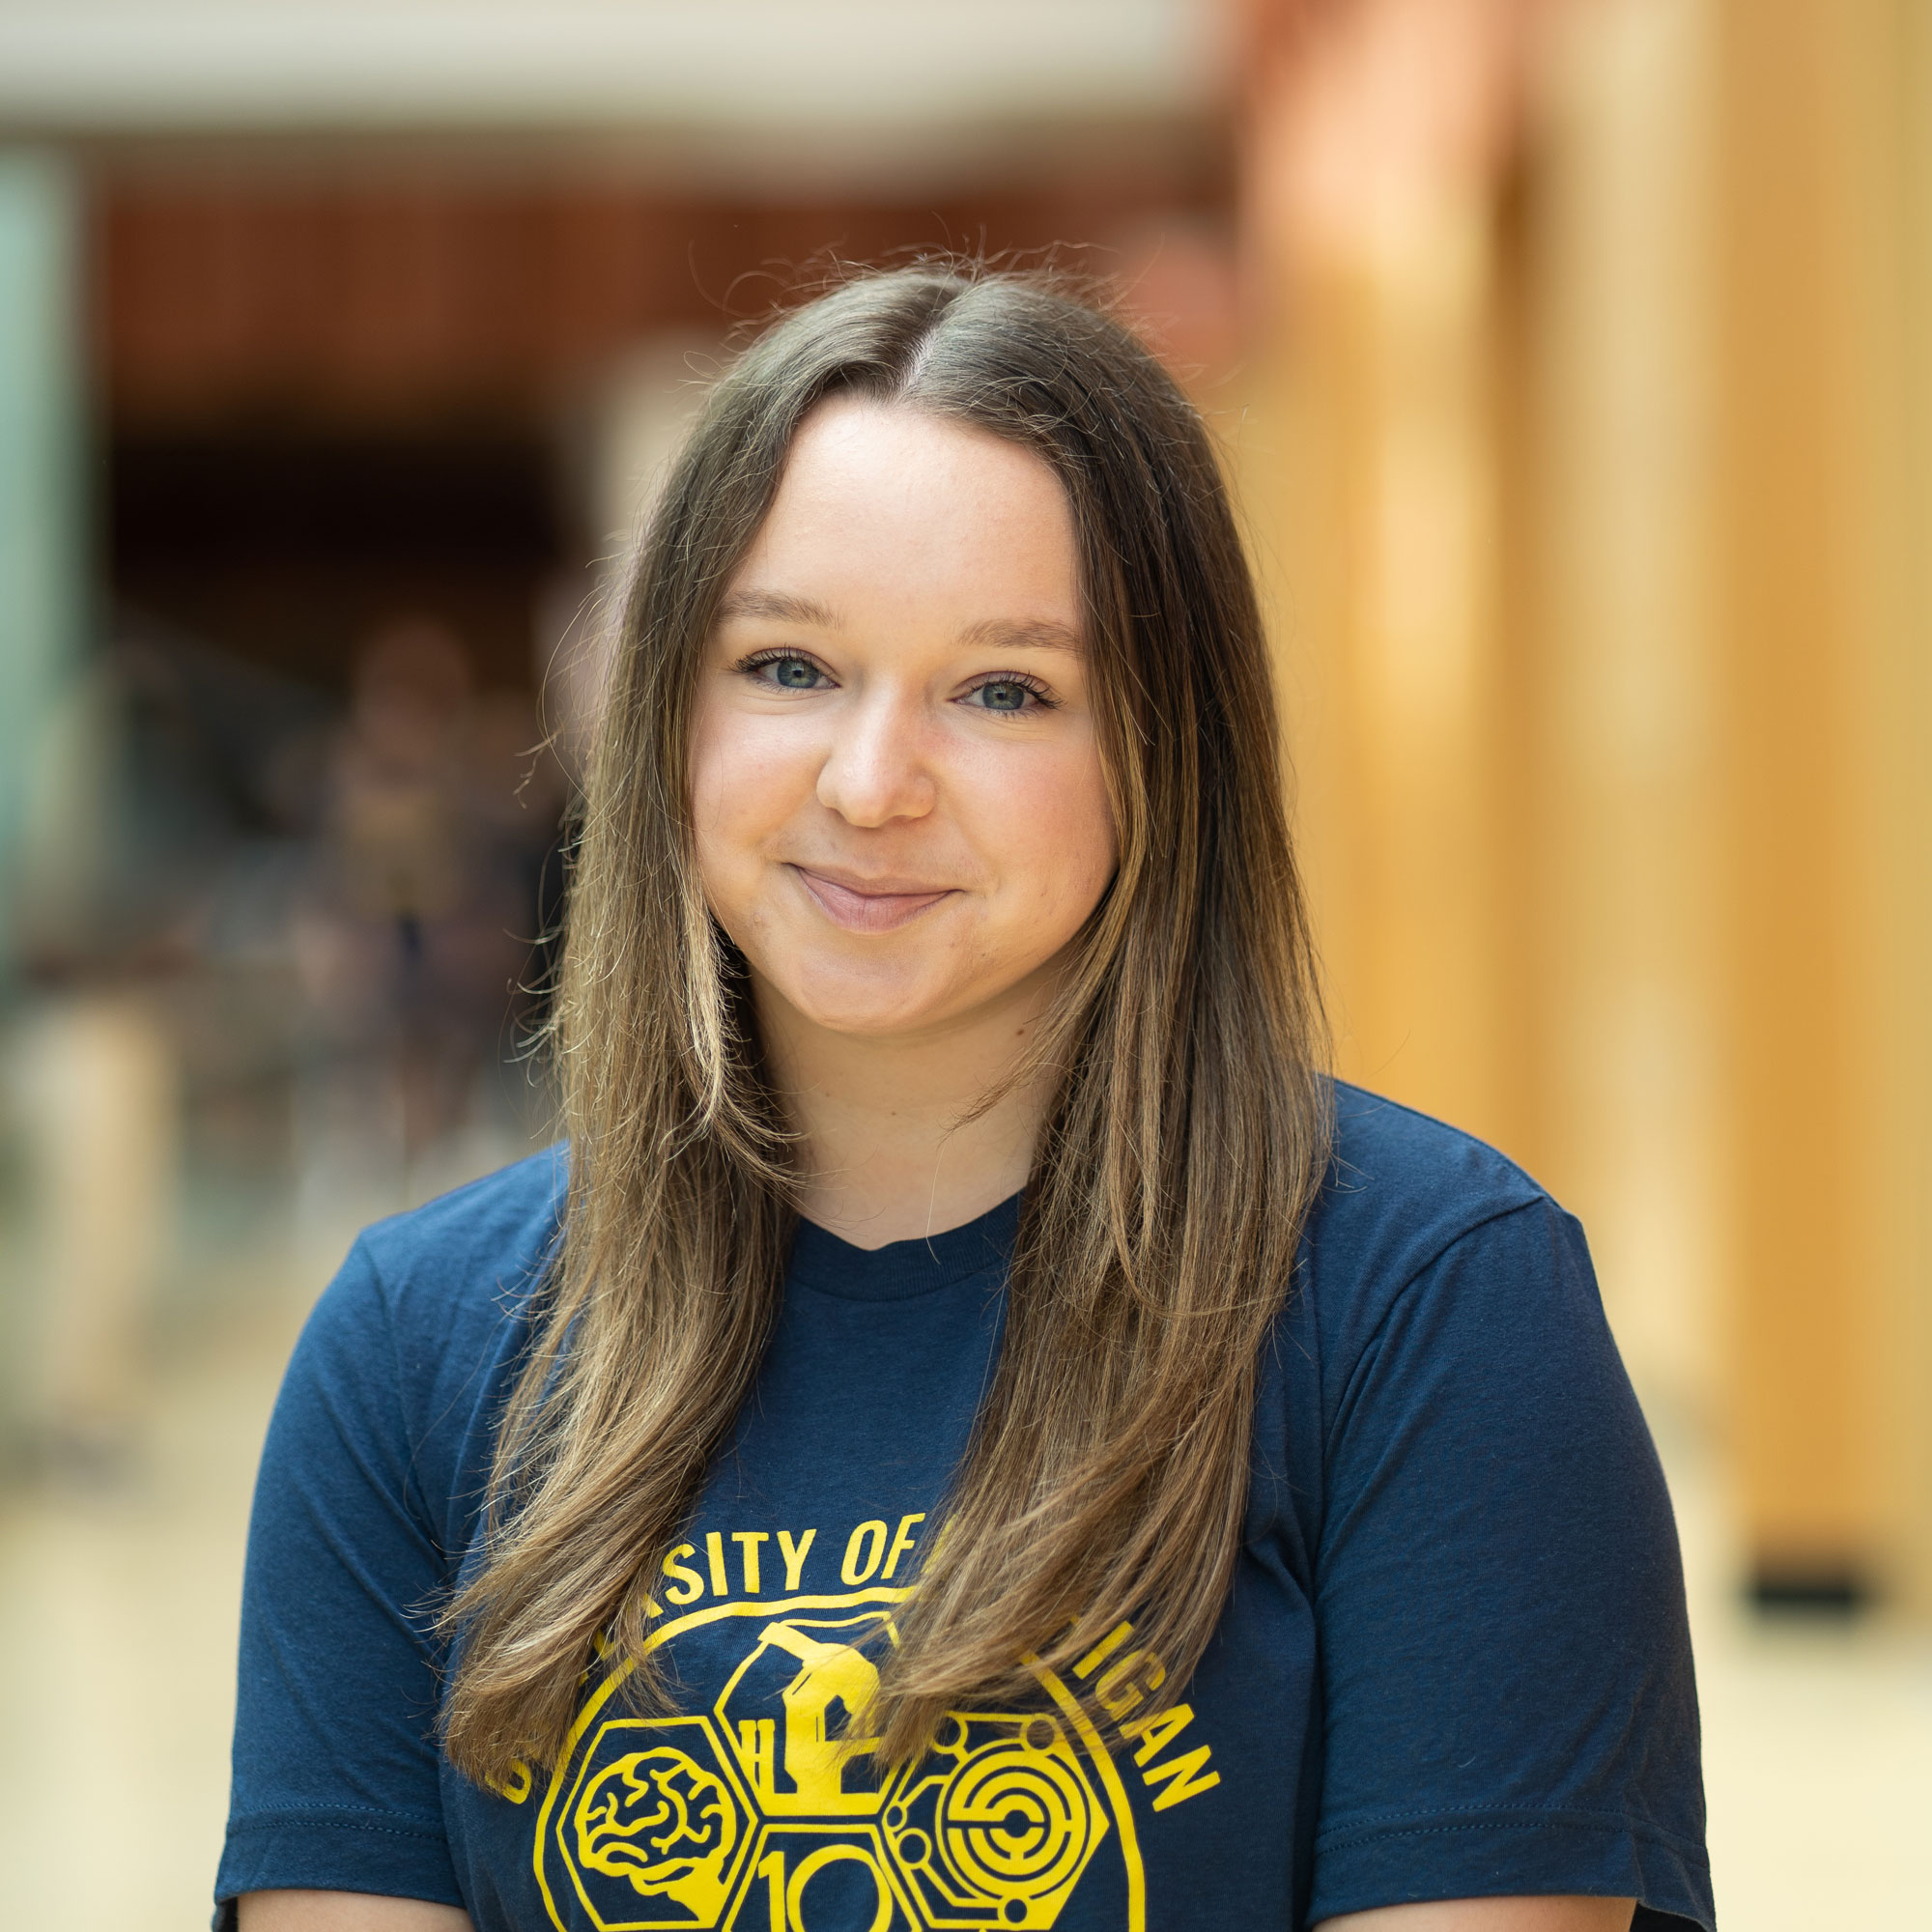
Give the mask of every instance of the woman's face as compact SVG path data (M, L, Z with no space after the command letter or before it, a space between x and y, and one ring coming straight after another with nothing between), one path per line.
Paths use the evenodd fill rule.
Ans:
M761 1004L777 998L807 1021L848 1036L911 1037L1010 1007L1032 1009L1111 877L1118 854L1093 715L1074 530L1064 489L1042 460L987 433L910 411L843 398L819 407L801 427L771 512L730 584L700 675L691 774L698 867L711 908L749 962Z

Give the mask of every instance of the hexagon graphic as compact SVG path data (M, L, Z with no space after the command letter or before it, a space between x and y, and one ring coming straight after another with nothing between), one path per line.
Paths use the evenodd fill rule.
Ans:
M755 1645L731 1673L713 1710L756 1810L765 1818L863 1818L876 1815L884 1801L881 1776L871 1760L875 1740L853 1732L853 1719L866 1708L878 1685L877 1651L897 1641L894 1626L885 1611L870 1610L845 1618L791 1615L775 1618L760 1629Z
M924 1925L887 1854L877 1826L840 1821L793 1821L760 1825L746 1880L727 1932L812 1932L835 1925L842 1932L924 1932Z
M593 1735L554 1832L580 1901L598 1932L666 1932L666 1928L716 1928L724 1917L751 1846L753 1827L745 1797L706 1718L608 1719Z
M1102 1801L1058 1719L1045 1715L953 1714L932 1754L895 1780L881 1818L886 1844L902 1883L932 1928L1052 1927L1111 1827Z

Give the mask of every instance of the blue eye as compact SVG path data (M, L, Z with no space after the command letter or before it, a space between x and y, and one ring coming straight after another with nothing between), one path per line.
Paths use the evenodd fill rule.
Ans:
M763 661L756 668L772 682L783 688L795 690L814 690L825 676L818 666L802 657L785 656Z
M978 687L973 695L980 700L983 708L1003 712L1019 712L1025 709L1029 696L1034 695L1027 686L1009 680L995 680Z

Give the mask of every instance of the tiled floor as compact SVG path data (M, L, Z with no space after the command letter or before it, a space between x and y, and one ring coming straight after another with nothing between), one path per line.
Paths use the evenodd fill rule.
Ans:
M1734 1574L1719 1486L1693 1442L1666 1440L1665 1449L1684 1544L1703 1715L1710 1846L1720 1926L1727 1932L1932 1932L1926 1847L1932 1839L1932 1633L1806 1620L1769 1623L1742 1611L1727 1584Z
M150 1468L129 1494L52 1494L12 1505L0 1520L0 1723L11 1747L0 1769L0 1924L73 1932L170 1932L206 1922L208 1889L221 1828L241 1544L254 1452L299 1306L265 1267L250 1292L223 1295L220 1329L163 1368L156 1392ZM1932 1926L1932 1889L1925 1878L1926 1821L1932 1818L1932 1643L1895 1633L1757 1629L1727 1606L1721 1500L1694 1450L1679 1444L1670 1454L1690 1562L1705 1711L1713 1849L1721 1919L1728 1932L1811 1932L1852 1926L1897 1932Z
M159 1932L204 1925L224 1811L242 1539L254 1460L299 1310L286 1291L225 1297L232 1309L219 1333L163 1368L156 1390L149 1459L139 1478L125 1492L71 1485L14 1503L0 1520L0 1725L12 1745L0 1769L0 1923L85 1932Z

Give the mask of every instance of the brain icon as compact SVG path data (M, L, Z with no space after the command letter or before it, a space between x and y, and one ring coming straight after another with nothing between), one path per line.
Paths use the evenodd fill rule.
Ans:
M662 1746L622 1756L602 1770L583 1791L573 1817L579 1862L591 1869L626 1881L641 1896L672 1898L708 1923L714 1920L724 1900L724 1869L740 1834L737 1807L724 1783L679 1749Z

